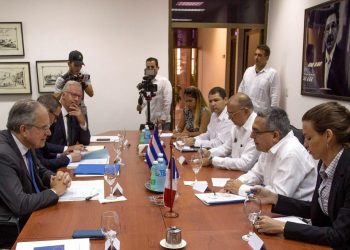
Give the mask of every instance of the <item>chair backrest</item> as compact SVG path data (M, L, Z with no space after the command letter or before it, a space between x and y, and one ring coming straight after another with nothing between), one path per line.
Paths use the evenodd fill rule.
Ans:
M302 145L304 145L304 136L302 132L302 130L297 128L292 125L290 125L290 128L293 132L295 137L297 137L297 138Z

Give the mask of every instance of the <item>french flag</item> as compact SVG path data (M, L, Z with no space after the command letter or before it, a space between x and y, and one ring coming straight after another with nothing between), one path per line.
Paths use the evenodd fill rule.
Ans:
M157 127L156 129L155 127L154 132L150 140L147 150L145 158L149 168L153 167L152 166L153 161L157 160L158 158L158 153L162 153L166 166L168 163L168 161L162 145L159 136Z
M171 163L169 163L166 173L166 177L164 189L164 206L167 207L172 208L175 198L177 190L177 184L179 177L179 173L176 166L174 157L172 157L171 162ZM172 164L173 171L172 172L172 185L170 185L170 175L171 171L171 165Z

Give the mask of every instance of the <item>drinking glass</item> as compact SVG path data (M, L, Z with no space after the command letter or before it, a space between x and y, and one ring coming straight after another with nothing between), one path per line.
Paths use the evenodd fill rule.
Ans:
M119 163L121 165L126 165L122 162L122 158L121 156L122 152L125 147L125 139L122 135L118 135L118 138L114 141L113 148L116 154L115 160L114 161L115 163Z
M116 211L104 211L101 217L101 231L110 242L110 250L114 250L115 249L113 245L114 240L117 236L120 231L120 222L119 217Z
M116 167L114 164L107 164L109 165L105 165L104 172L104 177L105 181L109 184L110 188L110 195L105 198L110 200L115 199L117 198L113 195L113 185L115 181L117 176L117 172Z
M245 214L252 225L252 229L254 226L254 224L260 215L261 213L261 202L259 198L254 197L250 195L248 195L245 200L244 203L244 210ZM253 229L247 234L242 236L242 239L246 241L249 241L249 239L253 234Z
M176 140L176 142L175 142L177 147L180 151L181 153L185 145L185 138L183 136L179 136Z
M197 175L199 172L202 166L203 161L201 155L197 153L192 155L190 160L190 164L195 175L195 181L194 181L196 184L197 180Z

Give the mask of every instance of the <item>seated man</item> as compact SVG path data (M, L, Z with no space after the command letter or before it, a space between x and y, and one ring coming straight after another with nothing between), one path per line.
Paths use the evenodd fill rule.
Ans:
M209 105L212 113L210 121L207 128L206 132L195 137L186 138L186 145L190 146L201 147L205 147L209 148L216 147L223 144L229 135L232 127L232 123L229 119L227 113L227 106L226 108L227 100L226 93L224 89L220 87L215 87L210 90L208 95Z
M42 165L51 170L56 172L59 167L67 166L71 162L76 162L81 160L81 155L80 151L83 150L83 145L80 144L67 147L68 146L59 145L46 142L44 147L35 150L38 158ZM57 118L61 112L61 105L59 101L51 94L43 95L36 100L43 105L47 110L49 115L50 125L56 122Z
M50 126L48 114L45 108L37 102L32 100L20 100L14 104L9 113L7 124L8 130L0 131L0 164L1 168L0 175L0 217L2 221L6 218L15 217L19 217L19 228L22 229L31 213L35 211L57 203L59 196L65 193L66 189L70 186L71 180L69 174L58 171L56 175L52 172L42 166L36 157L35 150L32 149L43 147L46 139L50 132L49 128ZM0 229L0 248L7 247L11 247L17 237L17 228L10 225L1 224Z
M253 110L253 105L251 100L245 93L238 93L231 97L227 106L228 113L229 117L234 124L230 132L230 135L226 137L225 143L219 147L213 148L208 151L204 151L205 157L203 165L205 166L211 164L215 167L223 168L233 170L238 170L247 171L251 169L259 156L259 152L257 151L252 138L250 138L252 127L256 114Z
M290 129L290 123L287 115L285 111L277 107L273 107L265 112L259 112L254 122L251 135L254 140L257 150L262 152L257 162L251 170L237 179L228 181L224 188L227 191L245 196L250 189L250 185L263 185L268 189L284 196L305 200L311 200L316 180L316 167L315 163L303 145L298 140Z
M57 119L57 122L51 126L52 136L48 140L48 142L55 144L67 146L78 144L88 145L90 142L90 134L86 120L84 114L83 114L79 105L82 97L82 88L80 83L75 81L69 81L63 86L62 94L60 100L61 105L62 103L62 109L60 114Z

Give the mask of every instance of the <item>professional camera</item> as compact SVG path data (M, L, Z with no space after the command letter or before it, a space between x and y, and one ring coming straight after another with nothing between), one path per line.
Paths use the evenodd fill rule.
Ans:
M143 93L143 94L146 98L146 93L143 92L151 92L152 94L152 97L156 95L153 95L157 90L157 85L152 83L152 82L156 75L156 70L154 69L145 69L144 74L144 76L142 82L137 85L138 90Z
M76 81L79 82L85 82L90 79L90 75L88 74L83 74L79 73L76 75L70 75L70 80Z

